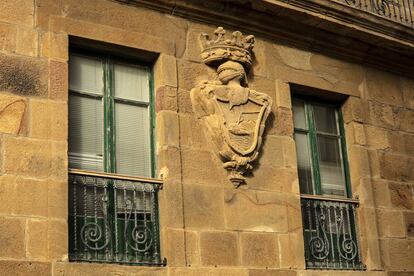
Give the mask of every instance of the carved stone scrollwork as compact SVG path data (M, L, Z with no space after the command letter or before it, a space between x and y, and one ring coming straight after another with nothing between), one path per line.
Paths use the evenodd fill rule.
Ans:
M226 38L224 29L220 26L215 32L216 39L210 40L208 34L201 34L201 41L203 49L201 56L205 64L216 68L217 76L215 80L206 80L191 90L191 99L194 111L197 117L203 121L204 128L215 147L218 154L224 163L223 167L229 172L229 180L237 187L245 183L244 174L252 170L252 162L257 159L265 126L265 122L271 111L272 100L268 95L249 89L246 72L252 64L252 57L251 52L254 45L254 36L250 35L245 37L238 31L233 32L231 38Z

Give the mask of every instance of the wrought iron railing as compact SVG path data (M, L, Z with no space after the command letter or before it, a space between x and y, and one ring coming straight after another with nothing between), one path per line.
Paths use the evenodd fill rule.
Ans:
M333 0L333 1L342 3L356 8L388 19L393 21L407 26L414 27L414 0Z
M113 174L90 172L78 170L69 170L69 256L71 261L111 262L140 265L163 265L160 255L158 208L158 191L163 183L159 180L121 176Z
M362 270L366 268L362 263L357 235L356 222L356 214L355 210L358 206L358 202L354 200L338 199L340 200L322 199L319 197L302 195L301 201L305 249L305 257L306 267L310 269Z

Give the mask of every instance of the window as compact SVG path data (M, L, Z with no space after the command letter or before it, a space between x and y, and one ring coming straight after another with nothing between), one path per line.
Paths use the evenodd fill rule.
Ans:
M298 97L294 97L292 103L295 131L294 135L297 153L299 182L300 186L305 246L305 259L307 268L348 269L363 269L364 267L361 262L355 225L355 209L358 205L358 201L351 199L351 195L343 124L340 110L337 106Z
M150 91L151 75L148 67L130 63L105 55L88 55L81 52L70 54L69 67L69 167L69 237L70 261L115 262L133 264L161 264L160 260L157 192L162 183L158 180L149 178L155 175L153 145L153 119L152 96Z

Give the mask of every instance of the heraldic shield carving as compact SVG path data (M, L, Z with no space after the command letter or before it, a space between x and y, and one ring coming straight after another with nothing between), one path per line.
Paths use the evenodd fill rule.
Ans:
M246 71L252 66L252 51L254 44L254 36L250 35L245 37L238 31L233 32L230 38L226 38L225 31L221 26L214 31L216 38L211 40L207 34L201 34L202 51L201 56L205 64L216 68L217 76L215 80L206 80L191 90L191 100L195 114L203 123L208 138L213 142L218 154L224 163L223 167L229 172L229 180L237 187L245 183L245 173L253 169L252 163L256 160L258 156L266 121L271 111L272 100L268 95L249 89Z

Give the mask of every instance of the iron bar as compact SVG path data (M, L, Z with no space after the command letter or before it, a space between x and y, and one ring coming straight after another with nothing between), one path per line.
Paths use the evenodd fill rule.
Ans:
M358 205L358 201L344 199L336 201L335 199L327 199L316 196L302 195L301 200L305 249L305 260L307 268L312 269L318 269L361 270L365 269L361 259L355 223L356 219L356 214L355 209Z
M157 195L162 183L157 180L145 181L141 178L122 176L117 179L115 174L95 173L89 174L84 171L74 170L69 172L69 186L71 198L69 214L70 239L69 243L70 261L107 262L112 262L137 265L165 265L165 262L161 263L159 256L159 250L158 238L159 234L158 217L158 206Z

